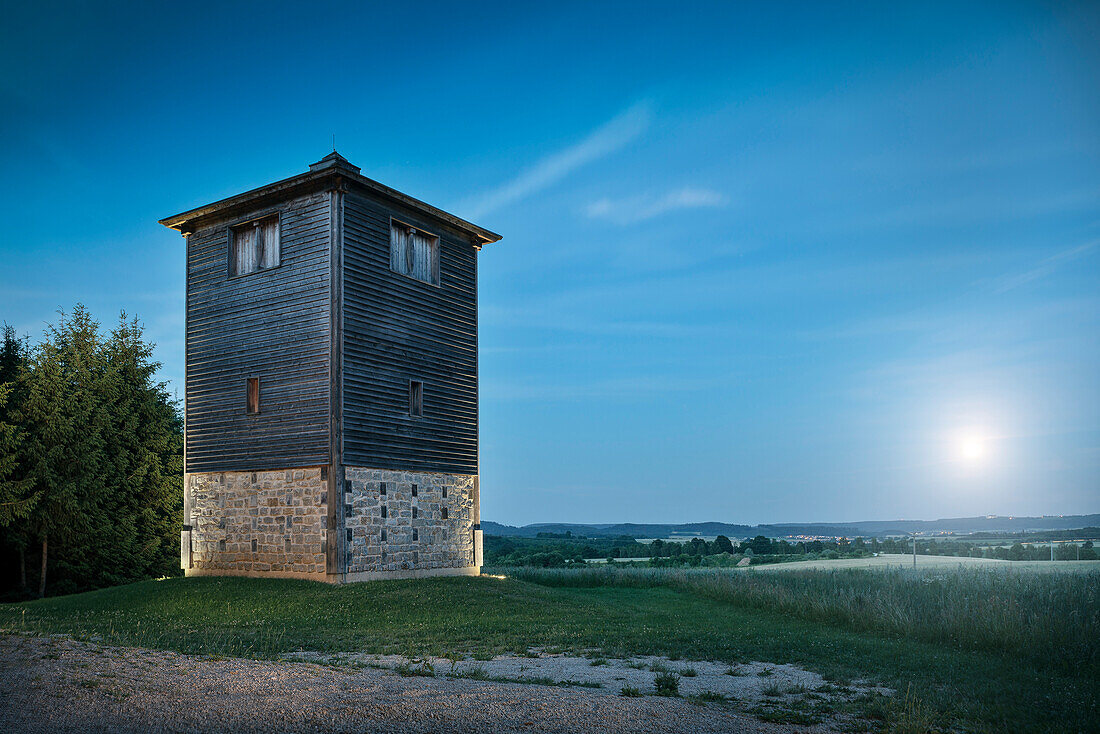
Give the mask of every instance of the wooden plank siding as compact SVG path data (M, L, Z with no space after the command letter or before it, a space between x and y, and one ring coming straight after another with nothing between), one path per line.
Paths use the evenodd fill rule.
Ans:
M199 227L187 239L186 434L186 472L255 471L328 464L330 456L330 282L330 195L319 192ZM280 214L280 266L236 278L229 278L228 227L274 211ZM245 391L247 377L260 377L260 414L246 414Z
M344 198L343 237L343 436L343 461L345 465L397 470L476 474L478 470L477 304L476 253L471 237L396 204L382 203L352 186ZM440 237L440 283L436 286L393 271L390 260L390 223L392 217ZM409 380L423 380L423 417L409 416Z

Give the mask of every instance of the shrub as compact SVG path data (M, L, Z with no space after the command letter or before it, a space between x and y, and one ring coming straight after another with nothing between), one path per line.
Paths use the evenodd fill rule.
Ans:
M420 676L425 677L435 677L435 672L434 668L430 662L425 661L416 666L411 663L401 663L392 669L401 676L408 677Z
M565 685L565 681L560 683L552 678L545 676L521 676L513 680L516 682L527 684L552 686L557 685ZM499 678L493 679L498 681L503 679Z
M668 672L656 674L654 681L655 693L660 696L675 697L679 697L679 684L680 676L674 673Z
M624 697L641 697L641 693L639 689L634 687L624 685L620 691L620 695Z
M470 666L452 674L452 677L486 681L491 678L483 666Z
M577 681L571 679L559 682L559 685L566 686L572 686L597 689L603 687L602 682L596 681Z

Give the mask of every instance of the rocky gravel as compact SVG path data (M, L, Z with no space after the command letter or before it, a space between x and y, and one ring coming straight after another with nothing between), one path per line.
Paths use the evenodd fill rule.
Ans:
M408 675L428 674L455 677L521 682L537 681L548 684L582 688L592 693L619 695L625 686L644 694L655 693L655 677L662 672L676 675L680 695L687 698L717 694L744 704L789 699L816 692L819 700L842 702L872 691L891 696L893 691L862 681L850 682L842 688L830 685L819 674L791 665L756 662L731 664L708 661L685 661L656 656L637 656L627 659L601 657L594 653L587 657L533 650L528 656L501 655L486 659L464 658L460 660L436 657L409 658L405 656L347 653L334 655L310 652L288 653L285 659L334 664L355 664L398 671Z
M451 678L442 670L434 676L409 674L426 662L392 660L369 663L274 661L196 656L156 650L109 647L65 638L0 635L0 728L17 732L158 731L201 732L235 731L440 732L760 732L829 731L824 725L794 726L765 723L727 703L694 703L686 699L649 696L629 698L618 695L617 677L632 670L643 681L641 668L591 665L592 660L559 656L536 676L541 677L555 665L556 674L579 676L581 664L595 675L609 675L612 684L597 688ZM529 673L532 659L499 662L498 672L513 664L518 678Z

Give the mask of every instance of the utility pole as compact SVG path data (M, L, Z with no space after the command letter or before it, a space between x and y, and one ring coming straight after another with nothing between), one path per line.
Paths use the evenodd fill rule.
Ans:
M1050 547L1051 554L1050 555L1050 560L1053 562L1055 559L1054 546L1054 542L1052 539Z
M913 567L916 568L917 561L916 538L915 533L912 538L913 542Z

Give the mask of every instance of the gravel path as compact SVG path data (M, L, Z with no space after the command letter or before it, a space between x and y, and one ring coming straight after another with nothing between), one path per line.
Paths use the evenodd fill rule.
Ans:
M307 663L206 658L153 650L104 647L63 638L43 638L9 635L0 637L0 729L19 732L118 731L168 731L545 732L764 732L824 731L817 727L794 727L766 724L722 704L697 705L685 700L653 697L625 698L606 691L431 677L402 677L388 670Z
M853 681L841 688L829 685L819 674L791 665L750 662L733 665L718 662L673 660L666 657L638 656L628 659L574 656L533 650L531 656L500 655L489 659L408 658L404 656L349 653L330 655L309 652L289 653L284 656L287 660L329 664L351 663L411 673L428 670L438 675L469 678L475 672L480 679L524 682L535 680L576 687L595 693L617 695L626 686L641 692L653 693L656 673L669 672L678 676L679 693L684 697L717 694L747 705L769 702L791 702L809 693L816 693L819 700L845 702L867 693L894 694L892 690L862 681Z

